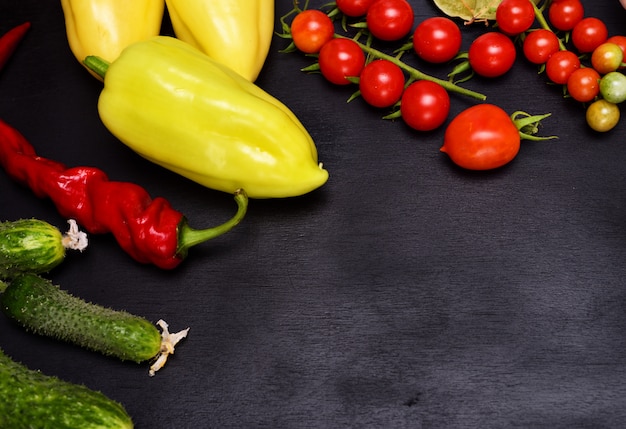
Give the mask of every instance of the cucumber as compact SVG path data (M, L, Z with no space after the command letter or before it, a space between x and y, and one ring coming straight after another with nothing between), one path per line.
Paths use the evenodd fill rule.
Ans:
M35 333L64 341L111 356L140 363L150 359L156 359L148 372L152 375L165 364L168 355L174 353L174 346L187 335L188 329L175 333L169 333L167 324L161 320L157 323L162 329L162 333L145 318L123 311L115 310L85 301L68 293L47 279L35 274L29 273L17 276L8 283L0 296L0 307L5 314L30 331Z
M12 359L0 349L0 427L14 429L133 429L133 422L122 405L99 392L78 384L71 383L49 375L28 368Z
M82 251L87 245L86 235L78 230L75 221L70 220L70 230L65 236L54 226L44 221L36 219L22 219L14 221L0 222L0 279L9 279L14 276L25 272L44 273L49 271L58 265L64 260L67 248L77 249Z

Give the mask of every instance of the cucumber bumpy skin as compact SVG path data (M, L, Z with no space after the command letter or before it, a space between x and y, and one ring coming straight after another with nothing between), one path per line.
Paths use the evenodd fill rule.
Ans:
M79 231L75 221L69 219L70 230L64 235L54 226L44 221L36 219L19 219L21 220L0 222L0 279L8 279L21 273L42 273L50 271L64 260L67 248L83 251L87 246L87 235L83 232Z
M156 359L150 368L149 374L153 376L166 362L169 355L174 353L174 346L187 335L189 328L177 333L169 333L167 324L161 320L157 323L162 329L162 333L146 319L126 312L103 307L83 300L70 294L48 280L38 275L28 273L16 277L9 282L0 296L0 306L3 312L28 330L38 334L65 341L124 360L130 360L138 363L151 359Z
M29 368L13 360L0 349L0 428L16 429L133 429L133 422L122 405L99 392L82 385L74 384Z

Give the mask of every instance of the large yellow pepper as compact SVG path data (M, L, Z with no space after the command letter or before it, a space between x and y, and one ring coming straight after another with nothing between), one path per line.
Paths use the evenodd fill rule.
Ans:
M250 81L256 80L267 57L274 30L274 0L165 0L176 37L196 47L217 61L226 65Z
M158 35L162 24L165 5L163 0L60 0L65 17L66 31L69 44L71 50L81 64L87 55L93 55L98 56L108 61L114 61L125 47L133 43Z
M327 181L328 173L318 162L316 147L310 135L294 114L285 105L253 83L188 44L173 37L160 36L131 45L111 65L89 56L84 63L104 76L104 87L98 102L99 114L104 124L113 135L146 159L210 188L232 193L242 187L251 198L272 198L302 195L321 186Z

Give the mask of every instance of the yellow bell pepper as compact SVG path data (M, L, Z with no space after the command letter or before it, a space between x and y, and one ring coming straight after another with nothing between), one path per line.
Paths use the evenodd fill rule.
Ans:
M274 30L274 0L165 0L176 37L196 47L217 61L226 65L250 81L256 80L267 57Z
M146 159L210 188L231 193L242 187L251 198L276 198L303 195L321 186L328 180L328 173L318 162L317 149L310 135L291 110L264 90L190 45L176 38L165 36L158 36L147 41L135 43L123 51L116 61L109 63L89 56L84 63L104 77L104 87L98 100L98 112L103 123L113 135Z
M93 55L98 56L108 61L114 61L125 47L133 43L158 35L162 24L165 5L163 0L60 0L64 14L67 37L71 51L82 65L86 56Z

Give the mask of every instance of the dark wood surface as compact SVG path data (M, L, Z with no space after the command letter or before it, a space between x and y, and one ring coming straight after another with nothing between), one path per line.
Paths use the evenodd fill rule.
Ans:
M48 276L60 286L85 299L169 323L172 329L192 328L165 369L149 379L146 366L124 362L31 334L0 317L0 348L28 366L101 391L124 404L139 428L621 428L626 418L626 120L610 133L598 134L586 127L582 106L566 98L519 55L511 73L495 80L473 79L464 86L486 93L489 101L511 112L552 113L540 133L561 137L550 142L525 142L516 160L499 171L472 173L455 168L440 150L444 128L430 133L413 132L401 123L380 120L384 112L367 107L361 100L345 103L354 88L339 88L299 71L313 61L303 55L278 53L286 42L276 37L258 84L287 104L310 130L331 180L322 188L304 197L282 200L251 201L247 219L233 232L193 249L181 267L170 272L134 263L108 235L92 236L88 251L72 255ZM21 131L42 155L72 166L87 165L103 168L112 179L138 183L186 214L192 226L205 227L225 221L235 210L232 196L204 188L143 160L110 135L99 120L96 105L101 84L80 67L68 48L60 2L35 0L0 0L0 33L28 19L33 28L0 76L0 117ZM9 220L35 216L64 228L65 223L48 200L41 200L0 172L0 218ZM617 0L583 1L588 15L604 19L612 35L626 32L626 13ZM417 22L439 13L431 2L412 0ZM475 102L452 96L452 116ZM464 28L464 49L484 27ZM444 77L450 66L423 66L425 70ZM277 17L289 11L291 1L276 1Z

